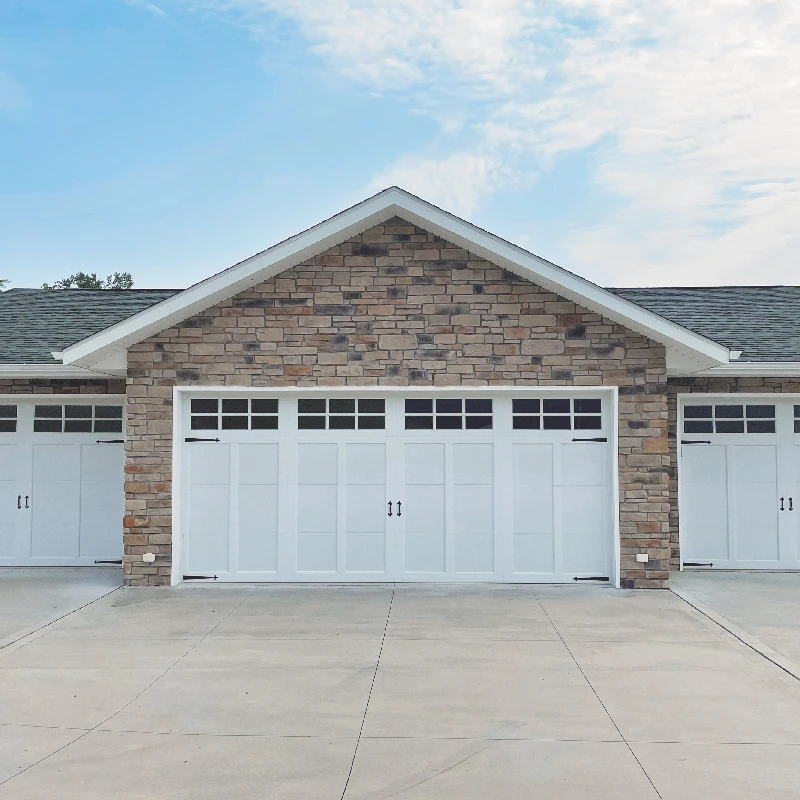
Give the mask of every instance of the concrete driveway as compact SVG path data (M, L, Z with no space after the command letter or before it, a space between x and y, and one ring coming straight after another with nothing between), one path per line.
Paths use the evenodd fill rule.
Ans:
M624 592L595 587L509 586L203 586L158 590L117 590L0 650L0 799L81 800L232 797L324 800L540 798L702 800L778 797L796 795L800 744L800 684L668 591ZM14 598L0 577L0 602L7 608Z

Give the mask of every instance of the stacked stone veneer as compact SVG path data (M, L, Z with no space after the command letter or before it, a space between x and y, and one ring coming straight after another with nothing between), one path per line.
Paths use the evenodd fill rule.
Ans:
M684 378L669 378L668 383L669 425L669 438L671 465L669 478L670 516L671 565L678 568L680 563L679 540L678 486L677 461L677 442L679 437L677 418L677 394L704 393L710 394L739 393L800 393L800 378L761 377L731 378L686 377Z
M115 394L124 395L126 391L125 379L0 379L0 395L19 394Z
M172 393L175 385L277 386L592 386L620 386L620 474L622 575L626 587L663 587L668 580L669 526L667 411L665 353L663 347L397 218L351 239L286 272L130 348L129 354L124 580L130 585L160 585L169 582L172 533L171 505ZM155 565L143 564L140 555L148 550L158 553ZM650 553L650 564L637 564L633 555L641 550Z

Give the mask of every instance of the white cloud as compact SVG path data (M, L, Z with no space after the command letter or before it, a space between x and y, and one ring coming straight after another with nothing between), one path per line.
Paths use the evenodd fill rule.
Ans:
M395 181L462 214L474 213L482 198L550 165L563 155L594 147L592 180L618 202L597 219L565 220L565 237L569 230L570 267L620 283L800 282L800 2L791 0L446 0L205 0L218 6L276 13L294 20L317 54L336 69L374 89L416 92L433 115L449 121L441 158L409 153L375 179L375 185ZM448 115L434 109L456 107L461 113Z

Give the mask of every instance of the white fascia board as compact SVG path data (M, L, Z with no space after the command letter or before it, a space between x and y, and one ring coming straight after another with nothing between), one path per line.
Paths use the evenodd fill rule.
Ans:
M800 377L800 362L733 362L727 365L717 366L693 372L680 372L670 373L670 376L694 377Z
M117 357L131 345L170 327L266 280L394 216L398 216L490 261L495 264L672 348L687 351L708 360L706 366L729 363L728 349L690 331L436 207L396 187L392 187L327 220L171 297L64 350L63 363L91 367L114 353Z
M0 364L0 378L12 379L17 378L21 379L36 378L61 379L91 379L115 377L125 377L125 371L115 373L89 369L77 366L57 364L50 365L30 364Z

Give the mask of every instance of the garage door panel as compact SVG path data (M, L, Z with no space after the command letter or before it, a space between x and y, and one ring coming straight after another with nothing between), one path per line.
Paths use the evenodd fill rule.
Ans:
M606 563L605 542L603 536L596 534L578 534L565 532L562 538L562 550L563 572L567 574L574 573L596 573L598 566Z
M454 570L458 573L494 573L494 537L490 534L457 534L454 539Z
M238 448L239 452L239 484L277 485L279 481L279 445L275 443L241 443Z
M513 532L521 534L545 534L552 536L554 532L553 499L553 486L545 484L546 485L518 485L513 487Z
M405 571L412 573L420 572L445 573L445 534L425 534L413 533L405 536Z
M456 443L453 447L453 480L454 484L479 485L492 485L494 481L493 468L494 449L491 443L466 443L462 444Z
M604 490L602 486L572 486L561 490L562 501L561 506L563 534L590 534L602 539L605 519L603 513Z
M336 485L300 485L298 489L297 527L298 533L335 533L337 529L338 489Z
M31 554L33 558L76 559L80 556L80 501L79 484L77 480L54 481L42 480L34 482L34 500L31 505Z
M297 572L335 572L337 568L337 542L336 535L328 534L315 533L311 534L298 534L297 541Z
M346 522L348 533L384 533L387 517L387 508L385 499L386 491L384 486L358 485L347 487L347 499Z
M193 538L191 547L189 551L188 567L190 572L211 573L224 572L228 571L229 557L229 535L225 534L201 535Z
M513 535L513 571L520 573L545 573L549 574L554 572L554 540L552 534L540 534L518 533Z
M65 480L71 480L76 481L80 471L80 446L73 444L36 444L33 449L33 478L35 482L40 481L44 482L51 481L61 482Z
M445 533L445 487L434 485L428 486L414 485L406 487L406 502L403 507L403 514L405 533Z
M115 559L122 557L122 544L120 533L124 511L124 497L121 465L110 474L117 474L117 480L95 480L83 483L81 493L79 548L79 555L84 558Z
M240 571L256 571L273 572L277 571L278 547L278 536L271 534L244 534L240 533L238 540L238 561Z
M16 527L19 515L17 507L17 497L20 493L17 488L17 445L0 445L0 558L13 558L16 554Z
M110 475L119 476L123 475L124 459L124 444L111 444L105 445L91 444L81 446L81 478L85 481L103 481L108 480Z
M683 482L687 484L726 484L727 480L726 447L722 446L698 444L700 445L683 445L681 468Z
M348 443L346 447L346 460L347 480L348 484L361 484L384 485L386 481L386 445L382 443Z
M238 530L240 535L261 534L276 534L278 530L278 485L248 485L239 486L238 499Z
M212 444L193 444L189 449L189 460L190 480L191 486L210 485L228 485L230 481L230 469L231 447L228 443Z
M777 454L775 446L758 446L736 445L733 449L733 454L736 485L756 483L761 484L767 483L775 485L777 478Z
M681 487L681 522L683 560L688 561L727 561L729 557L727 500L728 496L727 483L717 483L692 483L684 482Z
M735 507L735 535L736 559L744 561L775 561L779 559L778 521L775 502L776 494L775 484L737 483L734 501Z
M513 444L512 455L513 480L515 485L547 486L553 483L553 453L554 445L549 443L537 444L526 444Z
M348 533L346 540L346 569L350 572L386 572L386 544L385 535L352 533Z
M453 487L454 505L454 531L457 536L464 534L491 534L494 529L494 485L457 485Z
M315 485L327 484L335 486L338 482L338 445L333 443L299 443L298 448L298 483L302 485L310 484Z
M560 484L564 486L601 486L607 468L604 459L605 448L599 443L577 443L561 445L561 459Z
M440 443L421 444L411 443L405 445L405 484L413 485L443 484L445 479L445 445Z

